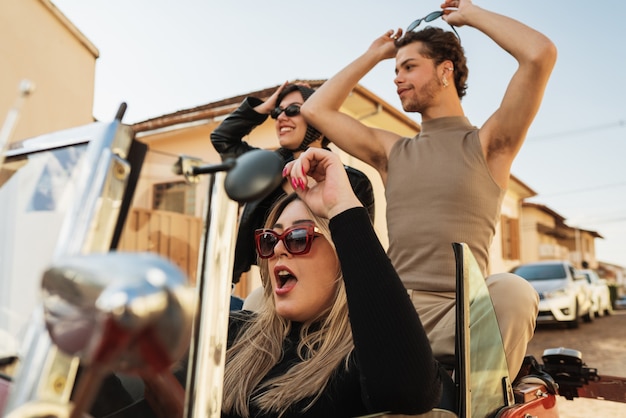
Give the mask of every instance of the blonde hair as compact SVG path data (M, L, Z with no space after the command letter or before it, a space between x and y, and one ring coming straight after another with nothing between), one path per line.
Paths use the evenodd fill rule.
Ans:
M293 405L304 399L311 398L302 411L306 411L321 395L333 373L343 363L346 368L350 354L354 347L349 319L346 294L341 271L337 272L337 292L333 304L317 318L302 324L297 351L301 361L294 365L285 373L270 379L257 388L264 377L283 357L283 342L292 329L292 322L276 315L267 259L260 259L259 264L264 290L264 298L262 306L243 328L226 354L226 359L222 408L224 412L237 414L243 417L249 417L249 404L253 403L262 410L274 414L282 415ZM299 197L293 193L278 200L267 218L266 228L272 227L284 209ZM327 219L316 216L307 207L312 219L333 248Z

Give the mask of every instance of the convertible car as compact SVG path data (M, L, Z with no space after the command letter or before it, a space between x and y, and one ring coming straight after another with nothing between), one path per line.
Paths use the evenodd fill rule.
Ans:
M142 403L141 374L164 372L180 355L189 354L191 375L187 377L185 417L217 417L221 408L223 367L230 294L233 254L240 204L263 196L281 181L282 161L272 152L259 150L219 164L205 164L199 159L158 154L136 138L131 127L122 123L125 105L121 106L114 121L95 123L26 140L9 149L0 161L0 410L4 417L88 417L97 405L99 387L113 373L129 377L116 382L126 387L129 397L99 407L107 417L141 416L132 410ZM582 362L582 354L573 349L548 349L540 360L528 357L520 376L509 376L491 301L469 248L464 243L451 243L457 258L457 346L454 384L446 389L447 403L427 414L432 417L558 417L556 397L592 397L625 402L624 379L602 376ZM183 190L192 186L194 201L182 214L163 211L159 205L172 190Z

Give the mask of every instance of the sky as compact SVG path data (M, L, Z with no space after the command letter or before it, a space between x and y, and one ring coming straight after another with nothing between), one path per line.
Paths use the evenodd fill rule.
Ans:
M100 51L96 64L94 116L101 120L112 120L121 101L129 104L124 122L133 123L281 84L284 80L329 78L367 49L373 40L388 30L407 26L414 20L440 8L440 1L358 0L289 1L285 0L51 0ZM562 2L539 0L475 0L476 5L515 18L547 35L557 46L559 55L539 112L511 172L538 194L529 201L545 205L565 218L569 226L598 232L604 239L596 239L596 256L601 261L626 266L626 115L624 71L626 67L626 27L623 23L626 5L622 0ZM498 106L516 66L515 60L482 33L470 27L456 28L466 52L469 67L468 92L462 103L467 116L474 125L481 126ZM380 64L361 80L362 85L392 105L402 109L393 84L394 59ZM408 114L419 123L419 114ZM439 19L433 25L447 25Z

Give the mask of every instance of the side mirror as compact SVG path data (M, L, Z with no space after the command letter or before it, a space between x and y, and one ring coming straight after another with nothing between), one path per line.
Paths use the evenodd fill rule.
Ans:
M185 353L189 343L191 332L195 292L187 287L185 274L169 261L153 253L113 253L68 256L57 260L44 274L42 283L44 315L51 339L63 352L80 357L83 364L100 366L112 371L140 371L147 368L164 369Z
M224 183L225 190L228 196L232 199L239 202L247 202L259 199L266 195L271 191L278 187L282 181L282 171L284 163L276 153L266 150L255 150L246 153L238 157L236 164L227 174Z
M89 410L105 376L112 372L135 373L139 375L154 375L164 372L189 349L193 319L195 290L186 286L186 278L182 271L167 260L153 253L112 253L68 256L60 258L44 273L42 282L44 319L52 341L65 353L79 357L84 368L76 386L74 400L70 417L82 417L84 412Z

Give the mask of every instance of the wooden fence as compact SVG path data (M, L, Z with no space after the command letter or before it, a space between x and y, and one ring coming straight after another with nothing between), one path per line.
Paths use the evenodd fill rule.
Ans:
M133 208L129 214L118 247L118 251L133 251L140 252L147 251L157 253L169 259L186 273L193 284L196 280L198 256L203 226L200 218L172 212L139 208Z

